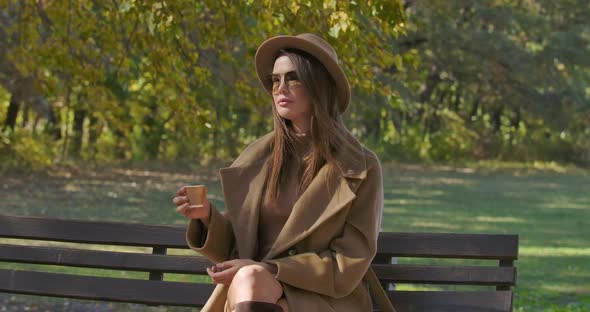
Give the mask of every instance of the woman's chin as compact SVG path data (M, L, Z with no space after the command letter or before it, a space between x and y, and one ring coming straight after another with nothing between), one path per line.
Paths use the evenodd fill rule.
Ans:
M283 107L277 107L277 111L279 115L283 118L287 119L291 119L293 116L293 112L291 109Z

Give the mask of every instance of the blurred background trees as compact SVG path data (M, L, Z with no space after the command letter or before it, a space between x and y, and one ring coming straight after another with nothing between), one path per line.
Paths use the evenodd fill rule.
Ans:
M185 160L205 162L232 159L248 143L272 129L271 100L258 84L253 63L255 50L262 41L277 34L316 33L334 45L353 87L353 102L345 117L348 128L385 160L424 161L454 161L492 159L526 161L543 160L589 165L590 153L590 11L585 1L386 1L190 1L0 0L0 151L2 166L41 167L69 159L100 161L133 160Z
M404 59L400 72L396 76L401 103L392 112L401 122L396 140L401 144L395 149L414 157L451 160L457 158L529 160L552 160L587 164L590 160L590 90L589 86L590 44L590 9L585 1L418 1L407 9L409 20L406 35L396 40L394 45ZM413 145L405 144L403 140L412 140Z

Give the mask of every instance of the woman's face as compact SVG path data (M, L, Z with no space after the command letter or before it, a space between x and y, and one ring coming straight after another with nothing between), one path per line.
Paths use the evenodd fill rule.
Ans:
M272 75L273 102L276 107L278 114L282 117L291 121L295 127L295 130L299 132L305 132L309 130L310 124L310 120L312 113L311 102L303 85L297 76L295 65L292 62L286 55L282 55L275 60Z

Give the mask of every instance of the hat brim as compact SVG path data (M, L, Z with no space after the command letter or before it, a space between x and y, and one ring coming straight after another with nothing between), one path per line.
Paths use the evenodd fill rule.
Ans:
M339 102L339 109L340 113L345 112L350 101L351 93L349 83L347 78L344 72L338 63L325 51L320 47L312 43L305 39L299 37L286 35L281 35L269 39L265 41L258 47L255 57L255 65L258 78L264 89L270 94L272 94L272 87L267 78L272 72L274 66L274 62L278 54L280 49L291 48L302 50L310 54L319 60L325 67L335 81Z

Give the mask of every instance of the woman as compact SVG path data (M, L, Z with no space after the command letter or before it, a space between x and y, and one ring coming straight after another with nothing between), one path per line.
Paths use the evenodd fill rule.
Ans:
M227 213L221 214L208 200L202 209L189 209L184 188L180 189L173 200L179 212L190 219L185 238L189 246L216 264L206 271L217 286L202 311L372 311L372 304L368 287L376 300L388 300L369 266L375 254L383 206L383 194L381 165L376 155L358 142L345 127L341 118L350 102L350 87L332 46L315 34L302 34L295 36L279 36L268 39L257 50L255 60L258 79L273 99L274 130L250 144L230 166L219 169Z

